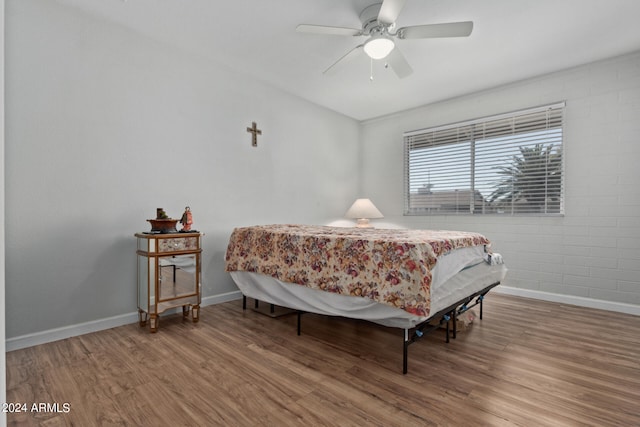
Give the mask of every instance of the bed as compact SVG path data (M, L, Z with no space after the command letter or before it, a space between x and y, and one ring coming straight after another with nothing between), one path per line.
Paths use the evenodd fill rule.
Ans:
M468 309L479 304L481 309L484 296L504 279L507 270L499 255L491 252L489 239L478 233L456 231L356 228L282 224L235 228L230 237L225 258L226 268L242 293L246 303L247 297L296 310L298 314L298 333L300 333L300 317L303 312L360 319L404 330L403 373L407 372L407 347L429 331L444 325L449 339L449 322Z

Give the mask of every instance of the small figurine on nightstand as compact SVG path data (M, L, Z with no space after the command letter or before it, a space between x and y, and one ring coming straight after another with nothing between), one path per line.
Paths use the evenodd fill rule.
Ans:
M189 206L187 206L180 220L180 222L183 226L181 230L179 231L189 231L191 230L191 226L193 223L192 214Z

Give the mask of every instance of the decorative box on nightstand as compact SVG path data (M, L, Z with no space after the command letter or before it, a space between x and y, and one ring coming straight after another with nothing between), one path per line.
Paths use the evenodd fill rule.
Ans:
M201 234L197 232L191 233L170 233L164 234L142 233L136 233L137 241L137 270L138 306L140 326L145 326L149 319L151 332L156 332L159 324L159 315L170 308L182 307L183 317L188 317L191 310L192 322L198 322L201 297Z

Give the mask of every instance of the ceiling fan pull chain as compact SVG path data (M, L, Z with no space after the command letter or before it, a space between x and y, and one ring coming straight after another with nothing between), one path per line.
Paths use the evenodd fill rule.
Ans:
M370 80L372 83L374 79L373 74L373 60L374 59L370 58Z

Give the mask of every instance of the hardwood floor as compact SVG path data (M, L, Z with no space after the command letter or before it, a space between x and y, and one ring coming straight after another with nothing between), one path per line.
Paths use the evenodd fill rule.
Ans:
M183 321L181 314L163 317L156 335L134 324L7 353L7 402L28 404L27 413L8 413L8 425L74 426L142 425L305 426L328 425L351 426L450 426L473 425L508 426L640 425L640 317L490 293L485 301L484 318L446 345L443 331L436 331L409 347L409 374L402 375L402 330L382 327L366 322L304 314L301 337L296 335L295 315L273 319L250 310L242 311L240 300L201 309L200 322ZM31 412L32 403L51 404L42 412Z

